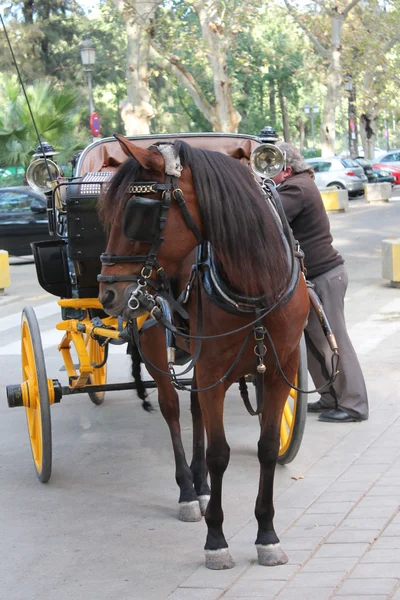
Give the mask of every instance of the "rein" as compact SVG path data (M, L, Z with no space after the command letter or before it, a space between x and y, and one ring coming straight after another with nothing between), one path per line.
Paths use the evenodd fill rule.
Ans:
M244 326L219 334L203 336L202 307L199 272L199 259L198 255L184 295L186 301L196 278L197 282L197 335L191 335L178 330L173 324L169 305L185 319L189 317L179 301L173 296L168 276L158 262L157 253L164 239L161 235L165 227L168 212L172 198L176 201L182 213L183 218L199 244L203 242L202 236L187 207L174 170L172 176L167 170L165 183L151 182L136 182L127 187L126 192L132 194L127 203L123 223L123 231L128 239L151 243L151 247L147 255L115 255L103 253L100 257L102 265L109 266L124 263L145 263L139 275L97 275L98 282L110 284L123 281L137 283L136 287L128 286L126 290L128 307L134 311L141 307L150 313L153 320L149 327L160 323L166 330L167 342L168 372L158 368L145 356L141 348L139 332L137 328L136 320L130 321L128 325L143 363L161 375L169 377L172 383L177 389L192 392L205 392L217 387L227 379L242 356L253 333L256 344L254 350L257 360L256 390L257 408L253 409L248 398L247 387L244 376L239 380L240 392L247 410L252 415L259 415L263 410L264 378L265 371L264 358L267 351L264 341L265 335L271 347L279 373L291 388L306 393L320 391L334 382L337 374L337 364L332 356L332 376L326 384L317 390L307 391L294 387L288 380L283 372L272 340L268 331L262 324L262 319L278 307L285 298L290 282L271 307L264 309L255 309L256 318ZM222 338L251 328L246 336L233 363L222 377L212 385L201 389L189 388L179 383L174 368L174 335L189 340L196 340L195 348L191 360L181 375L185 374L195 367L200 355L203 340ZM289 247L293 250L293 238L285 215L276 191L268 186L271 192L273 205L279 216ZM147 216L149 223L143 232L137 224L130 233L130 216L140 209L144 220ZM162 192L162 199L144 199L136 195ZM295 252L291 252L291 279L294 272ZM154 268L162 283L150 278ZM145 288L149 285L155 289L155 295L150 294ZM337 348L332 349L338 360Z

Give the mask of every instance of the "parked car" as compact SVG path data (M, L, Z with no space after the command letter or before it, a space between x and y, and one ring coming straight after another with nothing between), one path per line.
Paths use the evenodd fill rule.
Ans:
M358 157L354 158L354 160L358 165L362 167L367 178L369 183L373 183L377 181L377 176L375 175L373 167L371 161L363 157Z
M383 165L376 164L374 165L372 160L367 159L363 157L356 157L354 160L361 166L362 166L367 177L369 183L381 183L386 182L391 183L393 186L395 182L395 177L391 173L390 169ZM400 175L400 169L399 171L399 177Z
M396 185L400 185L400 165L398 166L393 165L395 164L388 163L374 162L373 164L373 168L378 170L387 172L388 173L392 176L394 177L394 184Z
M30 242L51 239L48 231L47 208L47 202L45 196L32 190L29 186L22 186L18 187L10 187L0 188L0 249L8 251L9 255L18 256L32 255L32 251L30 246Z
M340 158L335 156L330 158L318 158L306 159L306 162L313 167L315 174L315 182L319 189L330 187L335 187L341 189L347 189L349 196L363 195L364 191L364 184L369 182L365 174L363 168L350 158Z
M387 163L391 166L395 166L400 167L400 149L396 149L398 150L392 150L385 153L383 153L376 157L376 163L384 164L388 164Z

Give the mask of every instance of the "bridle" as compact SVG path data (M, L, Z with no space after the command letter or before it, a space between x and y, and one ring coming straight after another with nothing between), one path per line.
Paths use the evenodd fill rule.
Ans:
M128 306L133 310L137 310L141 306L148 311L154 304L154 300L152 295L145 291L146 286L150 285L159 292L165 291L170 296L170 286L167 274L158 262L157 253L164 239L162 234L166 224L168 212L173 198L176 202L182 213L184 220L199 244L203 243L203 238L192 216L189 211L182 192L178 185L178 178L167 174L165 183L153 182L137 182L128 185L126 192L131 195L126 204L123 220L122 230L127 239L152 244L147 255L116 255L103 253L99 258L103 266L112 266L123 263L140 263L144 265L139 274L127 275L98 275L97 279L101 283L112 283L124 281L137 283L137 288L129 290ZM141 195L161 193L161 199L145 198ZM159 281L150 278L154 269Z

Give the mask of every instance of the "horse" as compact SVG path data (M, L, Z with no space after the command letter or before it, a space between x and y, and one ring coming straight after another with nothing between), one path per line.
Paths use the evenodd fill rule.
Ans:
M205 563L210 569L226 569L234 566L223 531L222 489L223 475L229 464L230 450L224 431L224 401L227 390L245 376L253 376L257 382L257 394L262 396L258 450L260 469L259 488L255 506L258 527L256 543L259 564L269 566L284 564L288 559L274 530L273 480L279 450L281 417L290 387L288 382L294 381L298 368L300 339L309 313L309 301L305 281L280 226L276 211L245 163L219 152L192 147L183 141L143 148L120 135L115 135L127 158L114 175L100 201L100 214L108 235L106 251L102 258L99 298L106 312L135 324L135 318L149 310L157 324L139 337L136 329L135 338L147 367L157 384L160 409L170 429L176 465L176 479L180 489L179 504L184 514L200 499L206 522ZM195 367L191 405L194 427L192 465L187 464L180 435L178 398L165 340L174 336L178 346L190 351ZM179 324L186 323L186 328L174 325L163 302L157 304L157 290L166 300ZM193 259L200 242L208 249L207 258ZM206 460L204 454L203 426L207 437ZM217 277L219 294L212 290ZM287 379L281 377L277 360ZM191 512L187 520L198 519ZM207 483L207 470L210 478L211 491Z

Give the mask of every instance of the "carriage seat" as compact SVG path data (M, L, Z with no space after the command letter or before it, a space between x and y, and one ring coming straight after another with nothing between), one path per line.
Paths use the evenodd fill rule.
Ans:
M106 244L105 234L98 216L96 207L100 191L100 184L77 183L68 187L67 204L68 252L70 258L74 263L77 280L77 286L79 297L92 297L98 295L97 276L101 272L100 255L105 250ZM260 143L256 138L247 135L231 134L204 134L178 134L152 135L128 138L137 145L147 148L157 142L173 142L181 139L196 148L218 151L248 163L252 152ZM93 173L93 178L98 181L98 174L115 171L127 158L116 138L106 138L94 142L83 151L79 159L76 170L76 177L84 177L86 181Z
M251 153L261 142L253 136L236 134L203 133L205 134L176 134L154 135L135 137L128 136L130 141L139 146L146 148L157 142L171 143L177 140L182 140L194 147L223 153L249 163ZM126 157L118 141L114 138L106 138L95 142L82 153L77 166L77 175L81 176L89 172L113 171L125 161Z

